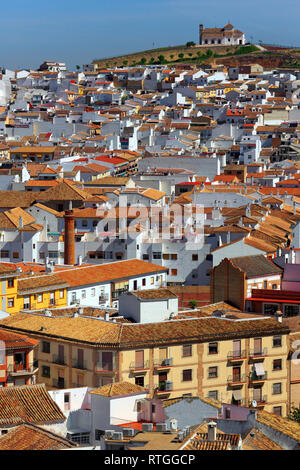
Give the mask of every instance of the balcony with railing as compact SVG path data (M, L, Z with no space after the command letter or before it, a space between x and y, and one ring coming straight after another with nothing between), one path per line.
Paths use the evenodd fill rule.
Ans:
M63 365L67 365L66 358L65 356L55 355L53 355L52 362L56 364Z
M65 387L65 383L63 378L58 378L57 380L57 378L52 380L52 386L59 389L64 389Z
M78 369L82 370L86 370L88 369L87 365L87 361L75 359L73 357L72 362L72 367Z
M116 373L118 369L118 364L116 360L111 361L113 362L97 362L95 366L95 372L101 373L102 372L106 374L116 374Z
M99 297L99 303L106 301L110 300L109 299L109 295L107 294L100 294Z
M227 356L227 360L231 362L237 361L241 361L246 358L246 350L244 349L245 350L235 351L230 351Z
M149 368L149 362L148 360L146 361L137 362L135 361L130 363L130 364L129 368L131 373L137 372L137 373L148 370Z
M249 382L254 382L256 383L265 381L267 378L267 373L265 370L264 374L260 375L256 375L258 374L254 372L250 375L249 379Z
M159 359L155 359L154 362L154 368L157 369L166 369L172 366L173 364L173 358L169 357L171 358Z
M114 300L118 299L120 295L129 291L129 287L125 288L119 289L117 289L113 291L112 292L112 299Z
M235 374L237 375L232 375L227 377L227 384L232 386L235 385L242 385L242 384L247 382L247 378L246 374Z
M265 348L261 348L260 350L251 349L249 355L249 356L251 359L262 358L268 355L268 350L265 346Z
M19 363L21 364L14 364L8 365L7 369L7 373L10 375L30 375L35 373L38 371L38 367L35 363L31 363L27 365L23 364Z
M267 395L261 395L257 396L253 395L249 400L249 405L252 406L253 406L253 403L255 403L255 406L264 406L267 402Z
M173 382L169 381L162 381L164 382L159 382L159 383L156 389L155 390L156 394L161 394L171 392L173 389Z

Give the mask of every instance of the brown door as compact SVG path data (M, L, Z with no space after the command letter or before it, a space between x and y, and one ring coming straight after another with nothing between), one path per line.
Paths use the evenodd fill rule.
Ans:
M254 341L254 355L258 355L261 354L262 348L262 339L260 338L255 338Z
M63 345L59 345L58 348L58 356L60 363L62 363L63 365L64 361L64 347Z
M235 358L239 358L241 355L241 342L240 340L237 340L233 341L233 357Z
M78 349L77 352L78 350L77 356L78 366L79 368L83 368L84 362L84 353L83 349Z
M144 350L140 350L135 352L135 367L139 369L143 368L144 366Z
M240 379L240 367L233 367L233 380L234 382L238 382Z
M103 370L112 371L113 369L113 365L112 352L107 352L103 351L102 354L102 368Z
M165 348L159 348L159 360L161 364L165 359L169 358L168 357L168 349L167 347Z

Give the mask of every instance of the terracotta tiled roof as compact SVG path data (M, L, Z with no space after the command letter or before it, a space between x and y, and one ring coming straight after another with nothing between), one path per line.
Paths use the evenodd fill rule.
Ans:
M206 316L204 318L176 320L147 324L119 323L104 321L97 319L77 317L50 317L28 313L18 313L0 320L0 328L12 331L31 333L34 337L39 338L49 335L59 338L63 341L72 342L84 342L96 347L103 345L113 348L134 347L139 347L143 345L180 344L186 341L205 342L210 340L252 337L259 335L268 336L278 334L287 334L289 329L279 323L273 318L265 318L242 321Z
M263 434L262 432L255 428L252 428L243 440L243 450L283 450L280 446L270 439Z
M58 276L71 287L99 283L103 282L103 283L115 280L125 279L131 276L137 276L160 272L164 272L168 269L159 265L136 259L127 260L100 265L81 267L70 269L57 273Z
M275 414L268 412L264 410L257 411L257 421L262 424L268 427L272 428L273 431L279 432L295 440L300 444L300 423L299 423L288 418L284 418Z
M35 275L28 277L18 279L18 293L26 293L43 290L47 289L48 290L53 287L54 288L60 288L67 287L67 283L56 274L46 274L42 275Z
M8 332L7 330L1 330L0 328L0 341L4 342L6 350L28 348L32 348L39 344L39 341L24 335L20 335L12 332Z
M34 424L48 424L58 422L64 422L66 418L57 405L48 393L44 384L38 384L36 385L29 385L8 387L0 388L0 425L11 425L18 424L22 422L26 422Z
M259 277L274 274L282 274L283 270L269 260L263 255L256 255L252 256L246 256L231 258L232 264L238 268L246 273L247 278L254 277Z
M108 384L101 387L90 390L89 393L104 396L110 397L128 395L142 393L147 393L146 388L127 382L117 382Z
M33 450L60 450L77 447L78 445L66 439L51 432L31 424L20 424L4 435L0 439L0 450L14 451Z
M164 288L158 288L160 289L156 289L142 290L132 291L131 293L140 299L145 300L149 299L150 300L161 299L178 298L170 289Z

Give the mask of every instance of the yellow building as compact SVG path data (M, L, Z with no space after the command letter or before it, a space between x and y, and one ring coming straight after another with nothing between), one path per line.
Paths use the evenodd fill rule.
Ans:
M215 398L224 402L260 408L286 416L289 411L289 369L287 364L289 329L273 318L258 318L239 320L206 316L199 318L165 321L158 323L138 324L116 317L114 321L95 309L84 308L77 312L70 308L52 311L52 316L32 313L20 313L0 321L0 328L24 330L34 338L40 340L40 347L37 351L37 358L39 362L39 380L51 388L66 388L78 386L98 387L115 381L124 381L143 386L149 389L149 395L164 399L187 395Z
M37 273L39 274L22 273L19 268L12 265L1 264L0 269L1 291L0 289L1 303L1 310L11 314L15 314L22 310L30 310L52 308L67 306L67 290L68 284L55 274L51 273Z

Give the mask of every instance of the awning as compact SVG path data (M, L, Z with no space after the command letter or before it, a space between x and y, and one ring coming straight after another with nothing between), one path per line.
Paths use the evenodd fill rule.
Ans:
M264 368L262 363L258 363L254 364L255 371L257 376L263 376L265 373Z
M241 390L234 390L233 393L233 398L238 401L241 400L242 400L242 394Z

